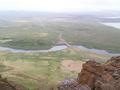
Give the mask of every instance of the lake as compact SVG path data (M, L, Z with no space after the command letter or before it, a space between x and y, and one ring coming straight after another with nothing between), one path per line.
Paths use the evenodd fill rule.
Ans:
M120 23L119 22L115 23L110 23L106 22L108 23L101 23L107 26L109 26L120 29Z

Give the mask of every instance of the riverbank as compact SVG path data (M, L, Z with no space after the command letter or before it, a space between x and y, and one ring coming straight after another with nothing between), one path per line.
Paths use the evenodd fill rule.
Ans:
M69 47L65 45L59 45L57 46L53 46L52 48L44 50L29 50L17 49L5 47L0 47L0 51L5 51L15 53L43 53L54 52L63 50L69 48L73 48L80 49L80 50L89 52L98 54L102 54L111 55L115 56L120 55L120 53L111 53L105 50L101 50L93 48L87 48L83 46L78 45L80 46L77 45L73 45L70 47Z

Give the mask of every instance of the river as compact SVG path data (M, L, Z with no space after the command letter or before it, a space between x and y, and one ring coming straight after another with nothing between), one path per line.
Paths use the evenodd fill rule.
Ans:
M0 51L5 51L15 53L43 53L52 52L59 51L69 48L65 45L61 45L57 46L53 46L52 48L45 50L28 50L16 49L5 47L0 47ZM120 55L118 52L118 54L116 53L110 53L105 50L101 50L93 48L89 49L91 48L87 48L83 46L78 45L80 46L76 45L72 45L71 47L79 49L83 51L86 51L98 54L102 54L111 55Z

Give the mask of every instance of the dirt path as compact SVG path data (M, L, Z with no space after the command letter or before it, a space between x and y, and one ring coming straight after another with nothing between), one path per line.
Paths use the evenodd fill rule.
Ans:
M68 60L64 60L61 62L61 66L62 70L69 71L67 70L71 71L80 72L82 68L82 64L85 62L79 61Z

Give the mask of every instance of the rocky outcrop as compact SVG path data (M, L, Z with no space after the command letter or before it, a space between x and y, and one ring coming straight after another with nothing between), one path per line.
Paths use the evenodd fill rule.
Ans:
M20 85L16 84L14 82L8 81L6 78L2 78L0 74L0 90L29 90Z
M81 72L79 73L77 78L75 79L69 79L65 80L58 85L58 90L120 90L120 56L116 56L118 57L113 57L104 64L101 64L94 61L88 61L84 64L83 65Z

